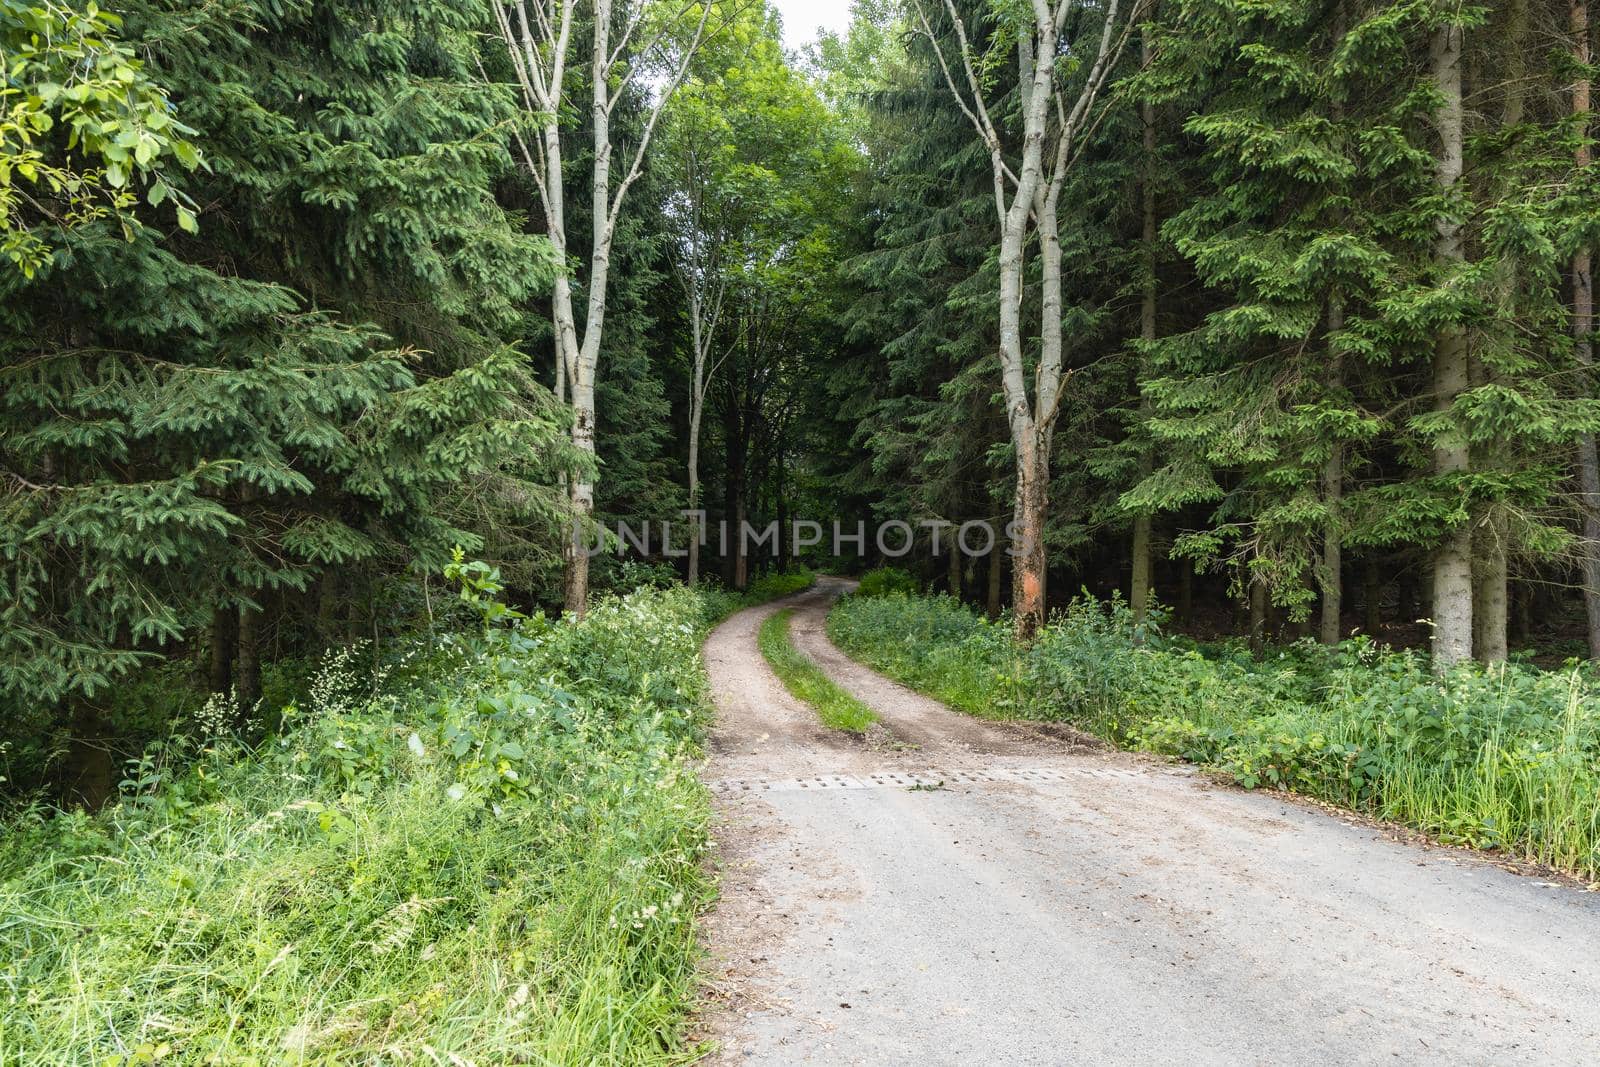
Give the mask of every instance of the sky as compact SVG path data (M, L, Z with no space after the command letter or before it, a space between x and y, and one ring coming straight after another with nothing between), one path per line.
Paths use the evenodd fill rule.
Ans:
M817 38L817 27L843 34L849 27L849 0L774 0L774 5L782 16L784 45L790 49L798 49Z

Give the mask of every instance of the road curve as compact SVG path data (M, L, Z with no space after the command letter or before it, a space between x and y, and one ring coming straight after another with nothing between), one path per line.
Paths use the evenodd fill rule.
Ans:
M1425 848L1283 797L1219 787L1183 768L1098 749L1062 730L975 721L905 689L842 656L823 633L826 609L844 585L825 579L811 593L736 614L709 637L705 650L719 716L704 773L718 793L723 894L705 929L711 957L706 1031L721 1044L713 1062L752 1064L1057 1064L1600 1063L1600 896L1510 873L1461 851ZM863 741L826 730L773 679L754 644L760 621L782 606L795 606L795 643L880 714L886 728Z

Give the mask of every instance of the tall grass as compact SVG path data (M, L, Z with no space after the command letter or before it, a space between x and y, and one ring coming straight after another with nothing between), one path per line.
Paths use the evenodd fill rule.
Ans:
M1497 850L1592 878L1600 876L1600 683L1584 668L1545 671L1521 665L1464 666L1439 679L1420 655L1353 640L1331 650L1303 642L1258 662L1237 647L1204 648L1136 628L1123 604L1079 600L1054 618L1029 649L1014 647L1007 623L988 621L952 599L897 596L843 599L830 616L829 633L846 651L890 675L973 714L1067 721L1129 747L1181 757L1218 769L1246 787L1271 786L1295 790L1421 828L1447 841Z
M0 830L0 1062L9 1064L676 1063L693 1058L682 1032L696 965L692 918L711 893L700 863L708 819L707 797L685 765L700 731L705 692L698 656L705 604L682 590L646 591L598 603L581 624L524 620L428 650L403 687L354 676L335 658L303 706L288 709L288 732L252 749L218 736L134 768L123 799L97 815L20 812Z

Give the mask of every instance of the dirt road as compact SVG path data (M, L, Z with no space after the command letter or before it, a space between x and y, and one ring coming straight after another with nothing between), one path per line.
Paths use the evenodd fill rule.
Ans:
M735 615L705 645L719 713L708 769L722 812L723 899L707 925L714 975L708 1025L723 1046L715 1062L750 1064L1093 1064L1600 1063L1600 897L1507 872L1468 854L1401 843L1374 829L1275 796L1216 787L1187 770L1079 744L1065 731L973 721L845 659L822 632L827 607L842 585L827 579L812 593ZM879 713L887 729L864 741L826 730L771 677L755 646L759 621L783 605L796 605L795 643Z

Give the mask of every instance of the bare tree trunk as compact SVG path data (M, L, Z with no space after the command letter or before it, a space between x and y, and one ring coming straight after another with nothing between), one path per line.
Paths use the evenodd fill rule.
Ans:
M705 367L698 310L692 309L693 320L692 339L695 348L691 387L691 398L688 433L688 505L691 510L700 508L699 455L701 422L703 414L705 387ZM688 547L688 585L692 588L698 585L700 536L703 525L698 519L695 527L691 532Z
M1258 658L1263 655L1265 649L1269 602L1267 583L1259 574L1251 574L1248 584L1249 606L1249 647L1252 654Z
M1047 513L1049 470L1048 456L1035 445L1018 457L1018 477L1014 515L1021 536L1013 566L1013 600L1014 636L1021 643L1031 643L1044 623L1047 564L1044 540L1044 529Z
M1439 672L1472 657L1472 524L1462 523L1446 532L1433 558L1433 666ZM1436 185L1441 196L1450 197L1462 176L1463 160L1461 68L1463 29L1447 22L1435 31L1430 50L1431 74L1441 100L1433 116L1441 141L1436 163ZM1433 364L1434 408L1443 413L1451 410L1457 397L1468 388L1468 349L1463 327L1452 325L1442 328L1436 340ZM1433 257L1441 274L1457 271L1464 258L1460 221L1446 217L1437 222ZM1468 443L1460 434L1450 430L1434 443L1434 471L1443 476L1466 473L1471 467Z
M236 689L240 719L247 719L261 698L260 649L260 628L262 611L241 605L237 614Z
M1478 658L1485 663L1505 662L1508 657L1507 629L1509 604L1507 550L1508 524L1504 509L1495 508L1477 530L1476 577L1474 588L1473 618L1475 623L1474 644Z
M591 208L592 228L586 315L583 339L571 377L571 400L574 413L572 441L580 455L592 461L596 454L595 429L595 379L604 318L610 254L613 240L611 173L612 146L610 134L611 97L611 0L594 0L590 82L593 155L591 166ZM575 548L569 554L564 593L565 609L581 618L586 610L588 594L588 553ZM574 478L571 490L572 520L586 532L593 520L594 490L591 473L583 472Z
M572 444L587 465L572 477L569 490L574 533L565 543L564 603L568 611L581 618L588 600L588 557L580 542L587 541L594 510L595 384L604 319L610 254L618 218L626 193L638 177L661 112L687 73L688 63L703 40L713 4L700 7L698 24L669 75L653 91L632 157L615 189L612 185L610 115L633 81L633 71L614 79L619 63L630 62L627 49L644 20L624 19L619 40L612 44L612 0L593 0L590 83L593 154L591 179L592 239L588 268L586 313L582 341L578 340L570 279L562 272L553 285L552 314L555 335L557 395L568 388L573 409ZM527 0L494 0L493 10L527 110L540 116L540 149L537 153L518 133L513 134L527 167L534 176L545 211L547 233L561 263L568 261L560 135L569 46L577 5L573 0L539 7L530 18ZM652 42L675 39L664 33Z
M1321 593L1319 640L1326 645L1336 645L1342 636L1342 518L1340 514L1344 472L1344 448L1342 442L1334 441L1321 473L1323 501L1329 515L1324 525L1320 579ZM1330 338L1344 327L1343 302L1336 296L1329 299L1327 329ZM1343 387L1342 356L1330 344L1328 353L1330 386L1336 391Z
M1512 603L1515 631L1518 641L1531 642L1533 629L1533 588L1523 581L1513 588Z
M733 585L736 590L743 591L748 588L749 568L747 549L743 532L747 517L747 507L745 489L742 483L736 486L734 500L734 513L732 518L734 545L734 558Z
M210 646L210 658L208 676L209 692L227 694L232 688L232 672L236 640L235 631L237 611L231 608L216 608L213 613L209 636Z
M1146 342L1155 341L1157 304L1156 254L1157 227L1155 189L1156 126L1154 104L1145 100L1140 108L1143 139L1143 173L1141 183L1142 218L1143 288L1141 303L1141 339ZM1135 624L1143 621L1147 612L1151 588L1151 514L1142 509L1134 515L1132 535L1129 603ZM1147 447L1141 447L1138 468L1141 481L1151 473L1152 463ZM1152 51L1149 34L1141 33L1141 61L1146 66L1151 60ZM1147 413L1148 403L1141 396L1140 415ZM1142 367L1142 355L1135 365Z
M1590 659L1600 659L1600 458L1595 435L1586 433L1579 439L1579 461L1582 525L1582 572ZM1591 250L1585 246L1574 253L1571 266L1573 297L1572 324L1576 360L1584 372L1583 391L1588 396L1594 388L1591 372L1593 361L1594 299ZM1574 80L1571 105L1573 114L1578 116L1580 140L1574 159L1579 170L1586 169L1592 160L1588 142L1591 86L1589 78L1580 75ZM1586 0L1572 0L1570 10L1573 58L1581 71L1590 63L1589 20Z
M990 550L987 568L987 584L986 613L990 619L998 618L1000 614L1004 561L1006 556L1003 545L997 540L995 545Z
M594 487L590 474L579 474L572 479L570 496L575 536L568 541L564 591L564 609L581 619L587 608L589 558L584 546L589 540L589 528L593 525ZM572 441L578 451L590 457L595 456L594 411L594 389L592 379L586 382L581 379L573 383L573 399L574 417Z
M1073 159L1076 139L1129 38L1131 20L1118 0L1107 0L1097 53L1071 103L1057 81L1060 33L1071 9L1065 0L1034 0L1031 27L1019 34L1017 46L1022 137L1018 151L1007 153L1000 131L991 118L964 25L953 0L943 5L958 39L966 89L960 88L920 0L911 5L921 31L932 47L948 89L989 151L999 238L999 362L1009 431L1015 452L1017 487L1015 518L1019 538L1013 576L1014 636L1021 643L1031 642L1045 618L1047 568L1044 545L1053 428L1058 416L1062 380L1061 261L1057 208L1065 177ZM1025 336L1022 326L1023 256L1031 221L1041 246L1039 349L1031 400L1026 382ZM1046 167L1045 148L1053 127L1055 133L1051 166Z
M1382 586L1379 569L1375 560L1370 558L1365 562L1362 592L1363 628L1370 636L1377 636L1382 628L1381 607Z
M955 540L955 532L952 528L950 542L947 548L948 555L947 564L947 584L950 595L959 600L963 596L962 581L962 558Z

